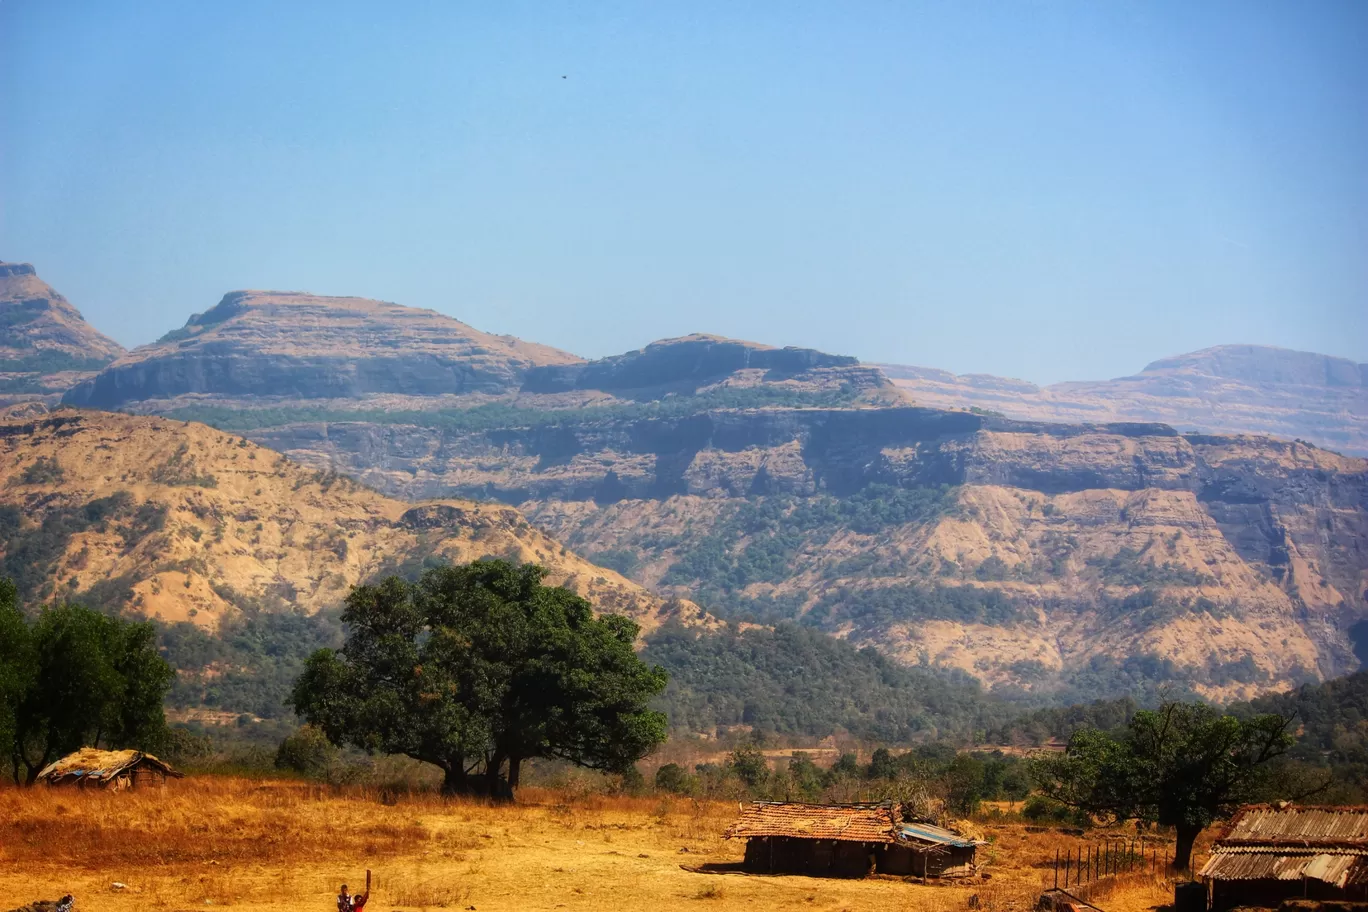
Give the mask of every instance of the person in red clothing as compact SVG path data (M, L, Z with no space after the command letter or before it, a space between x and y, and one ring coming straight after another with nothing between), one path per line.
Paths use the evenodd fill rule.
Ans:
M351 898L351 912L364 912L365 906L369 899L371 882L371 872L367 869L366 876L366 885L364 894L354 894Z

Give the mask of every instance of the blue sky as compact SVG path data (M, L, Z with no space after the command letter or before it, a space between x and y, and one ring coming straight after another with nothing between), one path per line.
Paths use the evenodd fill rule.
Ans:
M97 326L128 346L150 341L239 287L366 295L439 310L474 324L598 357L694 330L830 350L866 358L1052 381L1122 376L1159 357L1229 341L1274 344L1368 360L1368 2L1207 2L641 3L70 3L59 0L0 0L0 259L30 261Z

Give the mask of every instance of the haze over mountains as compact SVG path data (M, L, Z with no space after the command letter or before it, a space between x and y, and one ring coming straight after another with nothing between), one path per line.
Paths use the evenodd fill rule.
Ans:
M1154 361L1138 374L1106 381L1065 382L1042 388L1023 381L987 375L955 375L945 371L900 365L878 365L894 382L922 404L947 408L971 406L1023 419L1068 422L1125 421L1162 421L1183 430L1229 433L1254 433L1301 439L1349 453L1368 455L1368 365L1330 356L1255 345L1226 345Z
M397 499L482 498L510 504L576 551L662 597L690 597L721 617L767 623L791 620L914 664L960 669L1004 691L1100 696L1176 683L1217 698L1242 697L1357 667L1350 631L1368 612L1368 462L1306 444L1251 435L1271 428L1349 452L1364 441L1363 368L1323 357L1240 345L1157 362L1135 378L1041 390L1011 381L860 364L855 358L699 335L658 342L622 355L590 362L549 347L483 333L449 317L381 302L277 292L235 292L156 343L123 354L94 375L67 378L66 404L199 420L232 431L322 472L343 472ZM1076 424L1047 423L1032 409L1066 416ZM1143 417L1148 408L1195 434Z

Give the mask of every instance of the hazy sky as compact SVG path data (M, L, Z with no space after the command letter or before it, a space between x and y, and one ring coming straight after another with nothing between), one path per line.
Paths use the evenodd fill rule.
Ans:
M239 287L371 296L444 311L486 330L516 334L590 356L616 353L661 337L703 331L909 363L1051 381L1125 375L1155 358L1224 342L1269 343L1368 360L1368 3L1239 0L806 3L305 3L0 1L0 259L30 261L98 327L128 346L150 341Z

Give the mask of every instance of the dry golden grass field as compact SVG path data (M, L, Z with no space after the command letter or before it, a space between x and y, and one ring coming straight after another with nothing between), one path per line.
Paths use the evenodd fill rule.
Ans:
M112 794L0 787L0 910L73 893L79 912L198 910L226 906L242 912L333 912L338 884L360 885L367 867L375 873L371 912L432 909L475 910L755 910L984 910L1028 909L1050 876L1054 853L1082 842L1054 831L1029 833L1020 824L981 825L991 842L979 855L992 878L977 884L923 885L890 878L851 880L691 872L685 867L739 861L744 847L720 838L737 809L736 803L653 798L615 798L524 789L517 804L495 805L416 794L387 798L364 790L342 791L294 782L205 776L176 781L163 791ZM1109 912L1136 912L1158 908L1172 896L1169 883L1137 874L1094 902Z

